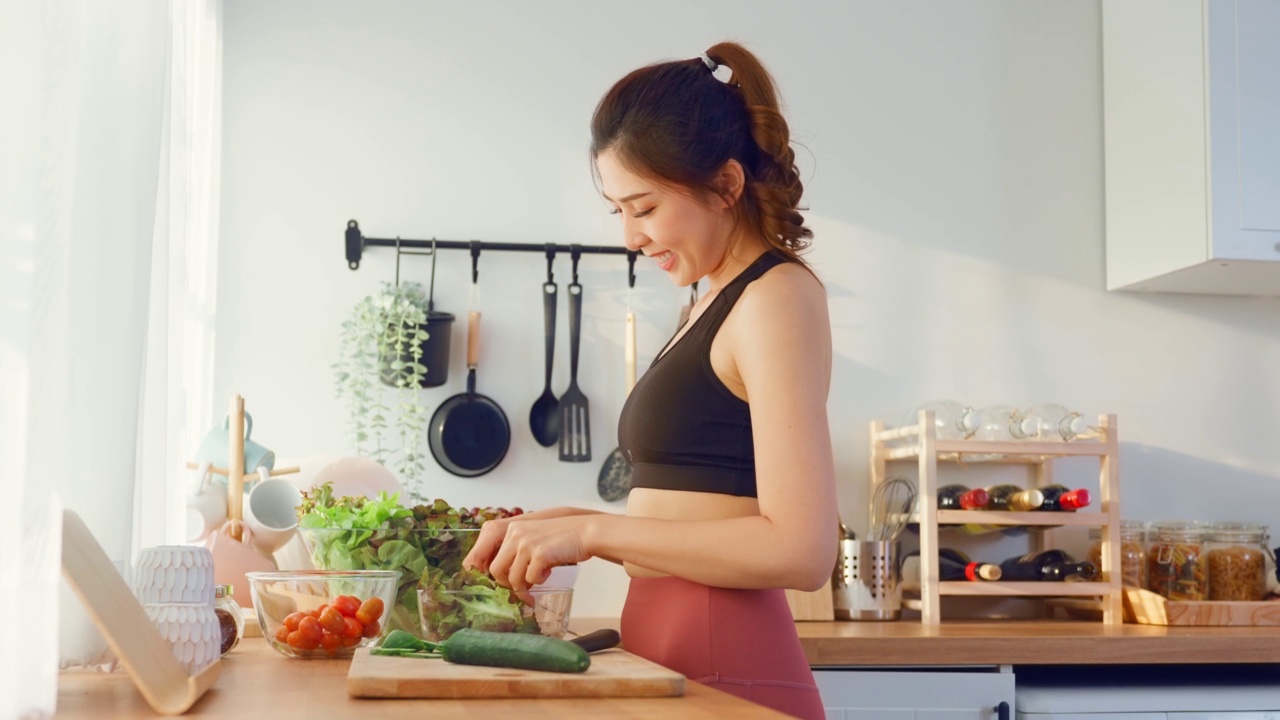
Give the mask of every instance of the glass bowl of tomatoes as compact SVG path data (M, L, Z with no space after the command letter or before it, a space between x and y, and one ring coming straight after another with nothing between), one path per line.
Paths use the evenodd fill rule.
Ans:
M375 644L386 631L385 615L393 605L400 572L388 570L353 570L349 571L280 571L247 573L254 608L264 638L280 653L294 658L349 658L358 647Z

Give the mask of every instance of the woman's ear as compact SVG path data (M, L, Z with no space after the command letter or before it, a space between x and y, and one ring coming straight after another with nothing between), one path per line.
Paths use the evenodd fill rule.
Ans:
M715 178L715 183L719 192L721 201L726 209L734 206L740 198L745 188L745 173L740 163L735 159L730 159L722 165Z

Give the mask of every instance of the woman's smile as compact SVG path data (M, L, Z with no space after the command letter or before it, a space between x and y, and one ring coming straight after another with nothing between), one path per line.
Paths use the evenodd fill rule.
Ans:
M670 251L665 251L651 256L657 263L659 268L665 272L669 272L672 268L676 259L676 255Z

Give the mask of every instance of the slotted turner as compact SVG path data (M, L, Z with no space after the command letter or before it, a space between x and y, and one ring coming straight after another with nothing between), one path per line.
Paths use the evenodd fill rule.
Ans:
M569 323L570 333L570 385L560 399L561 419L561 429L559 459L565 462L586 462L591 460L591 450L588 400L579 387L577 380L580 338L581 333L582 287L577 281L576 258L573 282L568 286L570 311Z

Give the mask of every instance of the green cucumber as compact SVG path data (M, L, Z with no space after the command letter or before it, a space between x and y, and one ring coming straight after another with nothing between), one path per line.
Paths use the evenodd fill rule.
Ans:
M507 633L460 629L439 645L444 659L451 663L515 668L555 672L578 673L586 671L590 665L590 657L583 648L571 642L551 637L522 633Z

